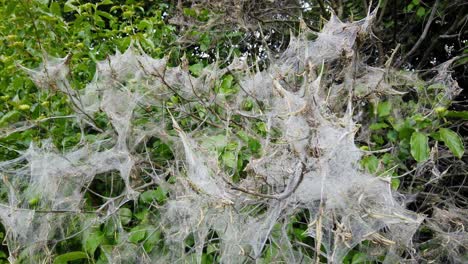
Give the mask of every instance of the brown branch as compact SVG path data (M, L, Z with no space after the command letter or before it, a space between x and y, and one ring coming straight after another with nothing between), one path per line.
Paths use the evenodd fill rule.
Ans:
M303 180L305 174L311 170L306 170L306 166L304 162L301 162L301 172L299 176L299 178L293 188L286 192L281 193L272 195L273 194L264 194L260 193L240 187L237 186L223 177L223 178L231 187L231 189L239 191L255 196L268 199L273 199L281 201L291 196L297 189Z

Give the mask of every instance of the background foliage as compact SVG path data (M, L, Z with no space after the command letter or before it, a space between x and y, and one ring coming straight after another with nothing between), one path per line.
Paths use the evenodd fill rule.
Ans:
M268 58L285 50L291 37L299 32L302 21L313 30L319 31L332 11L345 20L357 20L366 16L368 10L376 7L376 3L358 0L352 1L162 1L112 0L94 1L0 0L0 93L0 160L8 160L18 156L17 150L27 149L31 143L50 138L56 147L63 150L69 149L78 144L82 136L91 141L97 132L92 129L83 131L67 117L72 112L70 103L64 93L39 90L20 67L35 68L46 56L63 57L70 53L71 73L74 87L81 88L93 78L97 62L118 51L123 52L133 43L137 43L153 58L169 57L170 65L186 64L195 77L209 63L216 61L226 65L236 56L246 56L250 64L261 68L268 64ZM392 186L404 193L419 193L409 208L430 215L434 206L443 208L449 204L467 208L465 179L467 171L465 150L468 126L467 90L462 91L454 102L416 100L415 94L423 91L438 92L437 87L426 87L424 82L420 87L408 87L408 94L401 101L383 100L365 100L367 110L362 115L363 125L370 128L371 133L360 134L357 143L370 154L362 159L363 168L374 174L393 176ZM453 75L462 88L467 86L467 4L463 1L380 0L378 18L373 30L375 35L369 43L361 43L365 48L367 61L374 65L384 65L392 55L394 65L420 73L424 79L434 76L433 67L453 58ZM103 252L117 242L111 226L102 225L94 228L56 248L54 263L68 263L75 260L88 261L72 263L107 263ZM139 205L121 209L119 213L121 222L132 234L129 240L136 244L142 243L147 252L157 248L160 234L151 230L152 224L147 215L154 213L147 206L153 203L164 204L166 195L164 188L148 189L141 195ZM240 177L247 162L261 147L257 141L239 132L247 144L237 154L232 153L238 147L220 143L220 157L225 165L238 170L235 177ZM160 141L150 142L154 160L161 163L171 158L171 149ZM107 187L113 180L108 175L97 179L92 188L95 192L112 196ZM225 94L234 93L239 89L232 75L226 75L221 81L219 87ZM431 173L420 166L430 160L443 175L433 184ZM291 227L293 236L305 243L310 242L300 235L305 231L298 214L298 224ZM346 259L346 263L363 263L361 254L357 248ZM215 254L208 248L203 257L205 263L217 262ZM110 126L105 116L97 116L97 127ZM423 228L417 242L422 243L432 235ZM87 200L90 209L100 201L90 194ZM421 109L436 105L435 111L428 115L422 114ZM394 116L393 108L405 109L405 116ZM6 263L7 248L1 247L0 260ZM27 130L11 127L19 122L32 128ZM260 122L256 128L258 133L265 131L265 124ZM387 152L373 152L382 149L392 149ZM28 202L33 206L38 202L32 199ZM200 114L207 115L206 110L201 109ZM174 98L172 103L176 104L180 98ZM246 109L253 107L246 102Z

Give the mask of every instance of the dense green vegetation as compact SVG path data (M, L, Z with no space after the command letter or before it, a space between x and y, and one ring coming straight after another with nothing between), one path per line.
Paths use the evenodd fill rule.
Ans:
M366 153L361 161L363 169L379 177L391 177L391 188L414 197L407 208L431 217L435 209L467 208L466 185L468 171L466 150L468 110L466 91L456 90L451 98L447 98L446 87L431 86L426 82L436 75L436 66L449 60L454 60L446 68L463 89L467 82L468 41L466 31L468 5L462 1L382 0L372 5L367 1L208 1L170 1L106 0L100 1L54 0L0 0L0 107L0 161L13 160L34 143L42 146L47 138L58 151L71 150L85 142L105 141L110 136L99 133L113 127L106 114L98 113L92 117L93 124L82 128L74 118L73 103L66 94L57 89L41 90L23 68L34 69L47 59L68 57L71 85L75 90L82 90L94 77L97 63L118 52L124 52L132 45L141 47L152 58L167 58L169 66L187 67L193 76L198 76L210 63L217 62L222 69L239 56L245 57L252 68L263 69L269 65L270 59L287 49L289 40L306 28L319 32L333 11L344 21L356 21L365 17L370 9L378 8L373 36L366 43L357 43L364 59L370 65L416 72L421 77L417 86L396 81L395 90L406 89L404 95L375 97L364 92L353 98L363 105L355 115L360 126L355 143ZM83 219L70 217L69 226L65 228L68 234L79 233L69 239L58 242L49 254L51 263L107 263L107 256L119 243L117 225L111 221L93 225L81 232ZM162 232L157 227L160 218L158 208L166 202L168 193L164 186L152 185L142 189L136 203L128 202L116 212L121 225L130 234L127 241L143 248L146 253L164 249ZM231 172L234 184L247 176L246 169L252 157L259 157L262 147L259 138L278 137L279 130L271 133L265 122L252 122L250 127L243 127L234 118L230 130L241 142L228 142L214 134L206 144L214 145L224 169ZM106 201L102 197L116 197L125 189L124 182L110 172L95 177L85 195L84 211L92 213ZM219 105L209 106L199 103L194 107L196 115L178 116L181 128L195 130L201 121L218 126L223 125L223 107ZM174 158L172 146L157 138L150 138L139 152L151 155L152 166L158 169ZM307 212L298 212L288 231L289 237L312 248L316 242L304 234L308 227L305 219ZM216 80L216 93L232 97L242 89L235 74L228 72ZM436 231L423 224L413 240L421 252L432 252L438 248L429 242ZM367 262L365 242L351 250L343 262L355 264ZM203 249L202 263L219 263L216 241ZM154 108L142 110L142 124L161 115L172 115L171 111ZM247 98L242 106L245 111L261 111L262 103ZM262 263L270 263L272 252L279 249L272 243L267 245L262 255ZM173 96L164 103L171 109L187 100L181 96ZM34 260L27 252L14 252L19 263ZM6 263L11 252L3 245L0 252L0 263ZM4 176L1 191L2 202L7 199L8 180ZM40 196L27 200L30 210L38 207ZM196 244L194 237L186 240L187 249ZM0 240L9 232L2 227ZM439 261L452 261L444 255ZM218 233L208 235L215 241ZM178 130L171 127L171 133L176 134ZM306 252L313 258L315 251ZM437 259L428 253L427 259Z

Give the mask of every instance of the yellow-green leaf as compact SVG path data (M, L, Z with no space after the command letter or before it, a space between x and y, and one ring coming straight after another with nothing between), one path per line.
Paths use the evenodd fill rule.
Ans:
M397 178L392 178L391 181L391 185L392 189L396 191L400 185L400 180Z
M237 164L237 161L236 156L233 152L229 151L224 153L223 153L222 157L223 163L227 166L231 168L236 168Z

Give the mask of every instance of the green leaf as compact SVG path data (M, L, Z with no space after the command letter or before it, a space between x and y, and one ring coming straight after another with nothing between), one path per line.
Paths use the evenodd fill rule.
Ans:
M105 236L106 239L111 239L109 240L113 241L119 237L118 229L120 229L120 227L114 219L110 220L105 223L103 228L102 231ZM101 243L101 250L103 245L108 243Z
M220 92L226 94L230 93L233 90L231 89L233 80L234 79L232 75L228 75L224 77L222 81L221 86Z
M154 247L160 240L161 235L161 231L155 230L150 230L152 231L148 231L148 236L145 240L143 246L146 252L149 253L151 252Z
M386 135L389 141L394 142L396 141L398 137L398 133L394 130L390 130Z
M237 166L237 161L236 156L233 152L229 151L228 152L224 152L222 156L222 160L225 165L231 168L236 168Z
M416 13L417 16L419 17L423 17L426 13L426 12L425 8L421 6L422 7L419 7Z
M351 264L356 264L365 263L367 261L368 257L368 255L364 253L360 252L356 252L358 253L354 254L352 260L351 259Z
M396 191L396 189L397 191L400 184L400 180L397 178L392 178L391 181L391 185L392 189Z
M3 116L0 119L0 126L4 125L9 122L14 122L18 121L21 114L19 111L15 110L14 110L7 113Z
M85 234L84 242L83 246L86 253L87 252L90 256L94 255L95 251L104 240L105 238L103 233L99 230L93 230L93 231L86 235Z
M379 122L380 123L375 123L371 124L369 128L372 130L380 130L382 129L387 128L390 126L385 123Z
M246 111L251 111L254 105L252 101L253 100L247 99L242 103L242 109Z
M211 39L209 35L208 34L204 34L200 37L199 41L200 45L200 50L203 51L203 52L208 50L211 44Z
M144 30L150 28L152 28L152 22L148 20L144 19L142 20L141 20L137 27L138 29L143 31Z
M67 253L57 256L54 260L54 264L66 264L70 261L72 261L82 259L87 259L87 255L85 252L79 251L76 251Z
M15 11L16 5L20 2L18 1L8 1L8 3L7 7L5 11L6 14L10 14L13 13L14 9Z
M449 111L447 112L446 112L445 116L448 117L455 118L459 118L463 119L468 120L468 111Z
M183 11L184 15L196 18L197 14L195 9L189 8L184 8Z
M131 222L132 216L132 211L130 209L126 208L120 208L118 212L119 217L122 225L126 225Z
M108 264L109 262L105 254L100 254L99 258L96 262L96 264Z
M201 146L206 149L213 150L221 150L228 144L227 139L225 134L220 134L218 135L212 136L207 138L202 142Z
M204 67L204 65L203 64L199 62L199 63L191 65L189 68L190 72L195 76L199 76L201 73Z
M128 241L136 244L144 239L146 235L146 229L142 226L137 226L133 228L132 228L131 232L128 238Z
M103 11L97 10L96 13L96 15L98 15L102 17L104 17L110 20L114 20L115 19L112 15L108 13Z
M167 197L167 191L161 187L159 185L155 191L155 197L158 203L161 204L166 201Z
M204 9L202 10L201 10L198 16L198 20L206 22L207 21L208 21L210 16L209 16L210 14L208 10Z
M135 218L136 218L141 221L145 220L148 216L149 214L149 210L146 208L143 209L138 211L134 213Z
M34 207L35 206L40 202L40 197L38 196L36 196L28 200L28 204L30 207Z
M388 101L386 101L378 104L377 113L378 113L378 117L385 117L390 115L391 105L392 104Z
M238 144L235 142L231 142L227 144L225 148L225 151L236 151L238 147Z
M364 157L361 161L361 164L367 171L371 173L375 173L377 171L379 163L379 161L377 157L373 155L372 155Z
M249 138L247 134L246 132L245 134L245 132L241 130L237 132L237 136L242 140L246 142L248 142Z
M154 190L150 190L146 191L140 195L140 199L143 203L148 204L149 204L153 202L157 202L160 204L164 202L167 198L166 195L166 191L165 191L160 187L158 187Z
M261 149L261 145L259 141L251 137L249 137L248 142L248 146L252 153L256 153Z
M415 125L415 121L410 118L408 118L403 122L401 122L401 121L393 125L394 129L398 132L398 135L399 139L407 139L409 140L414 130L413 126Z
M411 136L410 144L411 148L411 154L416 161L418 162L422 162L428 159L429 157L429 152L428 137L426 134L419 132L413 132Z
M60 4L56 2L54 2L50 5L50 9L51 13L57 16L61 16L61 11Z
M257 122L255 125L256 129L257 129L259 134L263 135L261 136L266 136L268 131L268 128L266 123L264 122Z
M37 2L45 6L46 5L48 4L48 0L37 0Z
M103 0L103 1L98 4L101 5L109 5L113 4L113 1L111 0Z
M64 5L64 11L65 13L69 12L78 11L80 10L75 6L72 4L76 2L76 0L68 0Z
M462 140L459 135L455 132L449 129L445 128L441 128L439 129L440 137L441 139L444 143L455 156L461 159L464 154L464 145Z
M122 38L118 38L116 41L116 43L119 49L123 51L124 50L126 50L129 46L131 42L132 41L130 37L126 37Z

